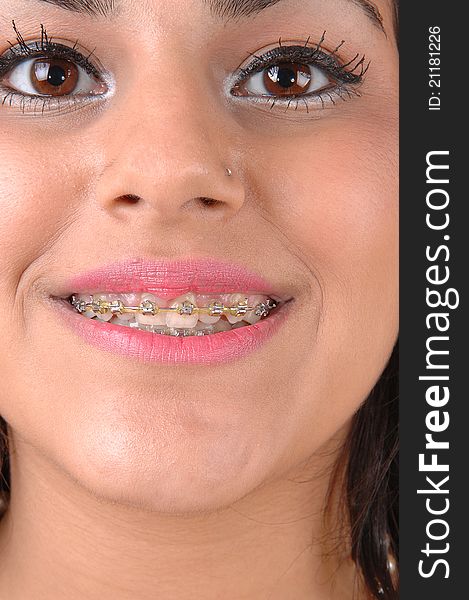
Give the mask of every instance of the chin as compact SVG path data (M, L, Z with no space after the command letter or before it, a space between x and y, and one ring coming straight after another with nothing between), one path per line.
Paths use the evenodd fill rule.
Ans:
M227 507L243 497L265 481L272 467L269 460L273 453L257 440L242 439L239 435L228 436L222 432L203 437L194 435L185 439L183 444L179 438L164 446L148 436L137 439L108 430L97 436L95 430L93 436L83 439L67 453L62 451L61 462L62 469L87 493L100 501L148 512L175 514L186 514L217 511Z

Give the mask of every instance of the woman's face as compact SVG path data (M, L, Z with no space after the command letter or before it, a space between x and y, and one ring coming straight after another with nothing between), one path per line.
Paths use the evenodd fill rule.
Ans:
M247 9L235 20L205 0L117 2L114 16L94 16L60 8L56 0L2 0L0 10L0 54L7 57L10 47L20 48L11 20L27 44L41 43L41 23L49 37L90 57L98 75L80 69L79 94L73 88L73 71L61 70L26 56L8 69L0 58L0 302L1 314L0 413L9 424L18 453L24 442L45 465L52 465L99 498L160 511L189 511L221 507L241 498L261 484L280 478L342 436L351 418L380 376L395 343L398 325L397 284L398 217L397 194L398 66L390 3L374 0L383 18L384 32L367 2L352 0L276 0L259 12L247 14L248 1L236 3ZM91 345L66 324L51 296L59 295L70 276L128 259L158 260L208 258L239 264L263 276L281 296L292 297L280 328L256 351L218 364L173 364L145 361ZM301 45L311 50L311 57L279 58L247 75L232 95L235 72L280 45ZM65 72L71 87L58 98L30 97L61 92L56 78Z

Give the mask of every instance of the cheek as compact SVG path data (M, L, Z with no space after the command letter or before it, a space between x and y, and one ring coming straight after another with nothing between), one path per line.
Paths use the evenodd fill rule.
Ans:
M291 251L309 272L309 276L321 299L321 306L315 307L305 298L301 307L307 316L309 310L319 312L319 324L316 336L311 336L308 356L301 373L302 389L311 391L304 400L310 412L330 433L349 417L366 397L384 368L396 340L398 329L398 188L396 123L389 128L337 121L333 124L328 123L321 132L321 122L315 135L305 136L303 144L283 143L282 165L276 165L283 178L279 179L271 202L273 219L280 224ZM266 177L263 197L271 197L272 188Z
M363 140L355 144L353 136L349 133L350 139L346 141L342 138L334 139L330 134L326 142L315 146L309 168L309 177L299 178L299 182L291 192L296 207L287 218L295 232L294 238L304 258L324 281L326 293L334 283L339 283L354 297L377 292L390 275L390 269L395 268L398 234L397 174L393 168L392 152L385 148L377 148ZM308 165L304 161L301 169L308 174Z
M398 146L392 130L379 131L378 127L354 128L344 120L324 128L298 144L282 145L284 149L283 165L275 165L283 175L275 179L277 185L272 189L271 179L265 179L263 196L272 198L272 190L276 194L271 203L271 209L290 241L295 244L306 262L314 263L323 262L325 267L337 272L348 272L352 263L355 270L368 265L371 250L376 250L381 246L397 246L398 208Z
M29 257L35 255L39 246L47 239L44 234L43 229L50 216L50 210L44 210L44 205L40 196L51 197L37 191L44 189L44 179L41 175L45 167L43 161L39 160L28 154L24 145L15 143L7 138L2 139L0 143L0 242L2 274L0 279L1 293L0 297L3 301L6 293L15 291L11 282L18 278L21 272L29 263Z
M398 254L398 199L397 142L392 131L370 126L355 128L348 123L346 128L339 122L334 126L329 126L324 134L319 131L311 145L310 139L299 152L295 147L295 160L291 161L272 205L286 235L295 248L297 255L310 270L322 289L324 318L336 305L340 306L342 314L353 314L355 318L361 318L387 308L396 301Z
M50 249L54 247L59 252L62 233L73 234L74 227L78 227L77 213L80 209L80 194L84 193L89 183L91 170L77 154L78 140L64 142L60 137L46 136L34 131L20 136L10 129L0 140L0 250L1 254L0 305L3 309L6 302L10 303L14 297L19 303L28 291L22 289L23 284L31 286L30 270L39 273L47 271ZM28 131L27 127L22 126L23 131Z
M16 291L16 286L25 269L46 250L47 245L58 233L60 229L59 225L64 216L64 199L70 186L70 179L64 164L60 165L60 160L48 158L44 149L38 151L41 145L31 140L17 140L6 136L0 142L0 243L2 274L0 278L0 302L2 303Z

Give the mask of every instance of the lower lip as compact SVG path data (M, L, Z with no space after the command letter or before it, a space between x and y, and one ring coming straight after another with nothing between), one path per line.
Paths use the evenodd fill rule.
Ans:
M148 332L87 318L77 313L73 307L66 301L54 299L54 308L68 326L89 344L102 350L136 359L143 362L171 364L203 364L208 365L226 363L243 357L257 350L278 331L288 315L291 302L285 303L264 319L255 324L224 332L202 336L175 337Z

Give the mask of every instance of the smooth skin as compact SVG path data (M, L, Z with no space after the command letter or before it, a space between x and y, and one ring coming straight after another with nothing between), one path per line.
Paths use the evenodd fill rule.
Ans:
M14 38L12 18L25 40L38 40L42 22L49 36L81 42L113 76L116 85L107 101L60 114L27 115L0 102L0 340L0 413L9 424L12 489L11 506L0 524L0 597L12 600L220 600L341 600L366 597L348 552L346 530L340 530L338 514L324 520L324 504L333 465L354 414L377 381L391 353L398 334L398 60L389 1L375 0L384 20L385 34L356 3L348 0L283 0L255 16L224 24L202 0L120 0L121 10L111 19L81 15L35 0L0 0L0 53L6 52ZM247 265L296 299L288 320L270 341L248 358L216 366L145 364L90 347L63 324L47 299L68 276L133 256L151 259L214 257ZM325 30L324 48L331 51L344 39L338 58L347 63L357 52L372 60L357 98L288 108L229 98L223 83L252 54L279 41L317 44ZM200 203L201 196L219 201L212 206Z

